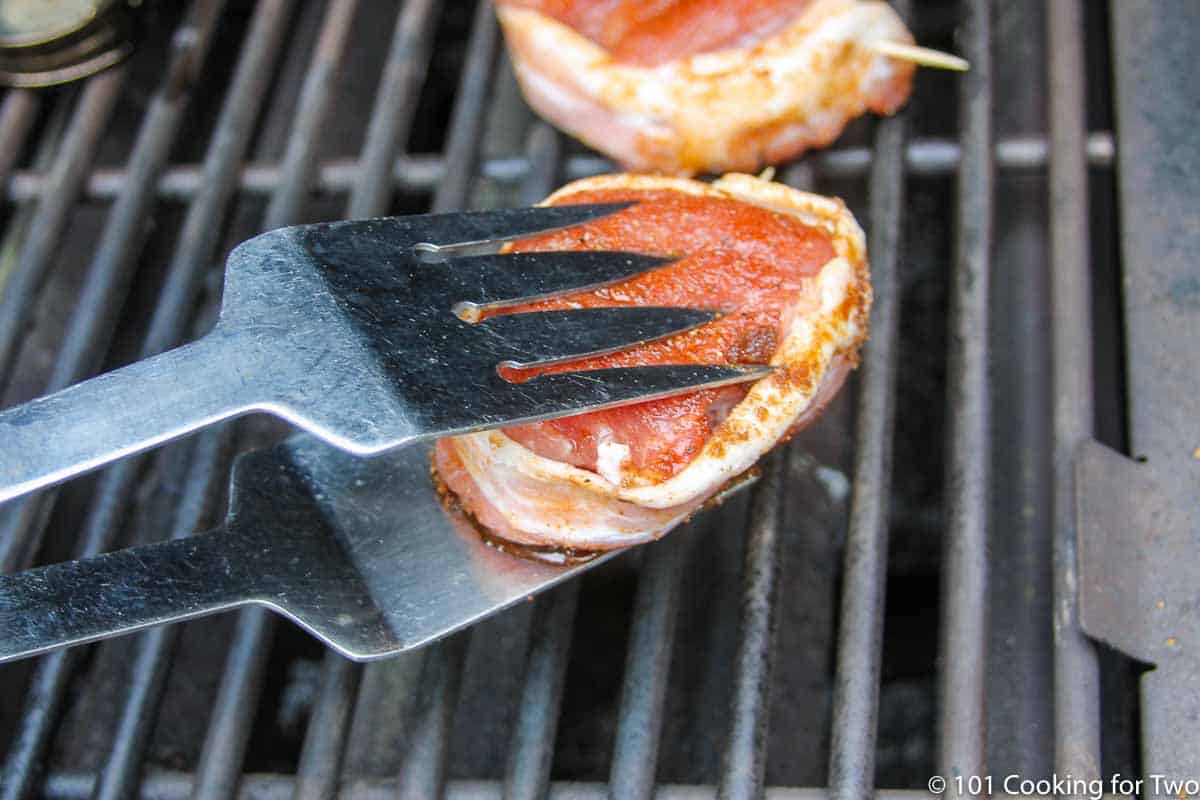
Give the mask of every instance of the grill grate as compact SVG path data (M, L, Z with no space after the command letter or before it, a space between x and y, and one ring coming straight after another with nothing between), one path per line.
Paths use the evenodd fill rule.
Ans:
M915 177L941 177L956 173L962 155L958 141L939 137L927 136L910 139L904 154L905 171ZM406 192L430 191L439 184L447 168L442 154L399 154L394 161L389 182L387 167L375 179L384 190L392 186ZM1050 157L1046 139L1038 136L1011 136L996 139L994 158L997 168L1007 172L1025 172L1036 174L1047 166ZM865 177L873 164L872 149L864 146L842 146L806 155L804 164L818 176L831 179ZM351 192L359 178L359 158L334 158L318 163L311 188L322 195ZM203 182L201 166L183 163L167 166L155 187L160 198L168 200L189 200L197 194ZM240 168L238 191L249 196L270 195L282 181L279 163L250 161ZM495 155L480 162L479 177L505 184L517 182L533 168L527 155ZM121 193L128 177L124 168L100 166L93 170L83 187L85 199L96 201L111 200ZM6 185L8 201L27 204L47 191L47 177L35 169L14 169ZM612 163L602 158L574 152L563 159L562 179L571 180L612 171ZM1085 152L1090 166L1111 168L1114 158L1114 139L1109 132L1093 132L1086 137ZM12 103L18 123L24 119L26 105ZM0 117L0 131L6 130Z
M948 29L947 14L961 15L958 46L973 66L960 80L960 138L936 137L937 102L919 98L897 118L857 126L848 145L812 155L783 175L792 185L870 196L866 215L875 292L872 329L850 407L850 390L800 442L769 458L753 495L597 573L638 568L621 680L596 678L578 668L580 642L611 640L581 626L595 581L566 584L505 618L399 659L361 667L299 641L260 609L240 612L235 621L194 623L0 669L1 687L0 746L7 747L0 798L354 797L538 798L758 797L772 774L811 774L775 764L803 734L768 723L792 692L829 696L805 723L829 731L824 750L794 756L815 768L817 789L771 786L771 798L865 797L883 773L920 790L917 772L981 776L1000 767L988 704L989 596L997 596L988 544L994 442L989 314L996 309L997 211L1005 177L1049 178L1051 271L1054 330L1054 520L1055 662L1053 733L1010 729L1012 740L1055 741L1059 774L1099 776L1101 711L1100 674L1124 669L1082 635L1073 593L1075 560L1070 451L1093 433L1088 168L1111 170L1117 149L1109 132L1087 133L1085 109L1084 22L1105 17L1099 4L1018 2L1024 23L1047 26L1049 136L995 134L1002 56L988 0L964 0L904 13ZM514 102L492 10L483 2L473 10L442 151L407 153L440 58L463 44L443 19L465 11L455 4L407 0L393 13L394 29L366 117L359 156L327 155L327 141L353 85L364 16L382 19L384 3L192 0L165 54L144 47L128 64L53 94L9 91L0 103L0 183L8 226L0 263L7 266L0 299L0 386L7 402L65 386L125 358L162 352L211 323L217 268L228 245L261 230L323 216L360 216L540 199L563 180L608 171L607 162L573 147ZM946 410L948 416L937 720L920 738L942 747L901 758L909 772L876 761L886 676L889 556L897 526L893 459L904 418L905 258L914 216L954 178L954 232L939 218L932 252L952 252ZM0 508L0 569L71 556L58 539L78 533L73 555L94 555L131 539L186 535L204 527L217 504L233 452L277 434L272 426L250 421L208 432L151 456L123 461L91 479ZM840 579L810 593L837 607L836 642L818 643L803 663L833 665L801 686L776 629L794 617L789 555L811 539L842 555ZM744 531L743 562L713 613L715 633L699 641L685 621L697 551ZM28 343L55 320L43 313L77 219L99 205L106 213L83 285L61 301L70 310L49 356ZM457 745L474 722L461 712L480 685L493 686L503 732L482 746L503 753L494 774L464 774ZM107 164L103 139L144 58L161 56L129 157ZM264 756L252 752L284 704L280 685L306 691L307 724L295 747ZM167 267L157 276L143 247L148 222L168 205L182 205ZM579 683L621 685L612 698L597 688L596 733L581 737L563 728ZM187 150L189 106L206 102L219 109L200 165L172 156ZM169 714L172 686L205 675L203 728ZM153 758L155 736L175 724L203 733L203 746L175 762ZM603 771L571 768L562 743L608 740ZM83 725L102 731L94 764L67 759ZM214 664L185 658L189 629L219 641ZM854 430L851 483L806 452L849 454L848 430ZM120 685L88 707L89 681L103 667ZM696 693L671 694L692 659L711 672L688 683ZM302 660L318 665L309 681L287 680L278 670ZM205 80L222 62L236 63L226 92ZM732 658L715 669L693 648L697 640ZM156 295L144 324L135 319L139 299ZM827 487L810 498L797 475ZM1049 549L1029 570L1051 570ZM937 625L932 607L918 624ZM853 137L874 130L870 147ZM879 797L916 796L886 789Z
M991 8L985 0L965 2L961 42L972 69L963 78L960 99L962 154L957 187L956 251L950 298L948 393L947 399L949 448L946 487L946 518L941 643L942 662L939 691L939 772L943 775L983 776L986 772L985 735L985 689L988 576L986 537L991 452L989 434L990 413L987 381L990 263L993 241L993 216Z
M1047 36L1063 46L1050 49L1048 62L1051 99L1050 127L1053 155L1050 165L1052 289L1054 316L1055 450L1054 455L1055 529L1053 556L1055 567L1054 597L1056 616L1054 693L1056 730L1062 732L1055 742L1055 766L1067 773L1092 778L1100 775L1100 718L1095 700L1099 684L1099 666L1093 645L1081 631L1075 587L1078 583L1074 502L1073 455L1083 441L1091 438L1094 418L1091 342L1087 171L1079 148L1085 132L1084 63L1079 8L1071 4L1054 4L1047 11Z

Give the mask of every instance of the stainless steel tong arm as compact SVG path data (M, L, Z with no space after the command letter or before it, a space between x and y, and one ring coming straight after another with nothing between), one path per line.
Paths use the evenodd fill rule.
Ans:
M247 602L254 582L246 567L257 562L246 553L251 541L223 531L109 553L86 561L63 562L12 576L0 576L0 662L135 631L156 624L178 621L231 608Z
M122 457L141 452L204 427L262 406L264 370L271 370L266 351L244 332L219 329L189 344L102 375L0 413L0 502L65 480Z
M447 248L576 224L626 207L612 204L334 222L278 229L242 243L230 253L217 329L201 340L0 413L0 502L43 488L239 414L257 410L271 413L355 456L373 455L427 438L539 420L762 377L766 370L697 365L660 365L550 375L512 384L496 370L503 363L538 364L609 352L684 331L712 320L719 311L681 308L580 309L506 315L478 322L455 314L456 307L496 307L620 281L671 262L671 258L607 251L465 254Z
M349 655L363 659L396 648L388 626L337 539L312 525L302 524L288 531L294 538L229 525L198 535L112 552L86 560L59 563L0 578L0 663L164 624L178 622L252 603L262 604L286 616Z

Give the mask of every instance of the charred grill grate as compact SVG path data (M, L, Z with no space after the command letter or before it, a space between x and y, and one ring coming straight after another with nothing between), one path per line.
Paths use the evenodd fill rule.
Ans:
M1 798L242 797L545 797L758 797L866 797L877 785L921 789L930 775L1100 775L1102 710L1106 771L1134 772L1136 740L1129 668L1082 637L1075 597L1071 478L1062 455L1094 429L1121 443L1115 238L1103 234L1113 206L1115 147L1107 114L1106 8L1098 3L949 1L904 9L922 40L958 49L974 67L965 77L923 76L911 109L891 120L857 125L844 144L785 170L786 181L847 196L868 231L876 297L872 334L858 377L820 424L768 461L752 497L495 620L419 653L363 668L326 653L260 610L245 611L0 668ZM211 321L215 268L238 239L291 222L538 200L563 180L609 169L532 119L516 98L491 10L420 0L390 3L193 0L182 12L150 3L144 44L127 64L52 94L10 90L0 101L1 268L0 385L6 405L182 341ZM220 499L232 453L279 434L271 425L251 421L225 427L0 510L0 566L6 571L205 527ZM1088 134L1084 91L1093 90L1101 127ZM1093 377L1087 320L1094 305L1098 346ZM1053 405L1055 384L1074 388L1075 404ZM944 528L944 557L923 543ZM945 108L959 81L959 123ZM948 480L940 479L943 412Z

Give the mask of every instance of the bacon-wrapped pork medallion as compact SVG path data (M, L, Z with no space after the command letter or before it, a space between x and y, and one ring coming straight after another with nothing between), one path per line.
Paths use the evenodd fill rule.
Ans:
M730 174L711 184L684 179L624 174L578 180L550 196L548 204L635 200L638 204L596 221L518 242L517 250L629 250L679 259L635 278L605 287L510 308L504 312L611 306L668 305L713 309L725 312L712 322L667 339L649 342L625 351L538 368L542 372L653 364L772 364L778 369L756 383L714 389L502 430L445 438L436 443L433 462L439 481L489 534L525 545L580 551L607 550L655 539L683 520L782 440L811 421L841 385L866 334L871 294L863 233L841 201L807 193L747 175Z
M496 0L497 10L519 82L531 107L551 122L631 170L686 175L702 172L754 171L832 142L849 121L869 111L892 114L909 98L914 64L882 54L889 46L902 49L913 42L909 31L887 3L869 0Z

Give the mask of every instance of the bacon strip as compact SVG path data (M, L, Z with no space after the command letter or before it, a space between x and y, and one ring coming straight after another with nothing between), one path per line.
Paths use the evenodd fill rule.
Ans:
M575 182L551 196L549 203L580 201L599 191L617 190L656 198L665 191L715 205L734 202L810 226L829 247L822 263L797 267L801 272L788 290L775 296L781 333L767 360L780 369L738 397L707 397L712 429L697 435L696 421L687 416L688 397L656 402L676 416L681 437L699 437L689 457L665 470L647 469L645 462L630 457L641 435L655 435L641 420L654 415L647 404L569 418L564 426L555 422L443 439L435 447L434 466L444 484L479 522L496 535L522 543L578 550L610 549L654 539L676 525L788 435L811 420L840 387L867 331L870 291L863 233L841 201L836 201L744 175L728 175L711 185L688 180L617 174ZM757 244L753 230L742 230L730 250ZM661 363L650 349L640 363ZM586 453L571 451L584 441L590 443ZM626 363L639 362L633 350ZM660 442L645 450L661 452ZM674 246L687 247L686 236ZM580 303L578 296L560 302ZM608 365L601 358L593 366Z
M637 26L648 24L634 13L614 14L613 3L563 0L500 0L496 6L519 82L530 105L553 124L613 158L628 170L684 175L700 172L757 171L764 165L784 162L812 147L825 147L842 132L847 122L865 113L892 114L908 100L914 65L879 54L870 45L880 42L913 43L911 34L887 3L861 0L752 0L707 4L675 0L664 13L655 2L639 14L657 13L652 33Z

